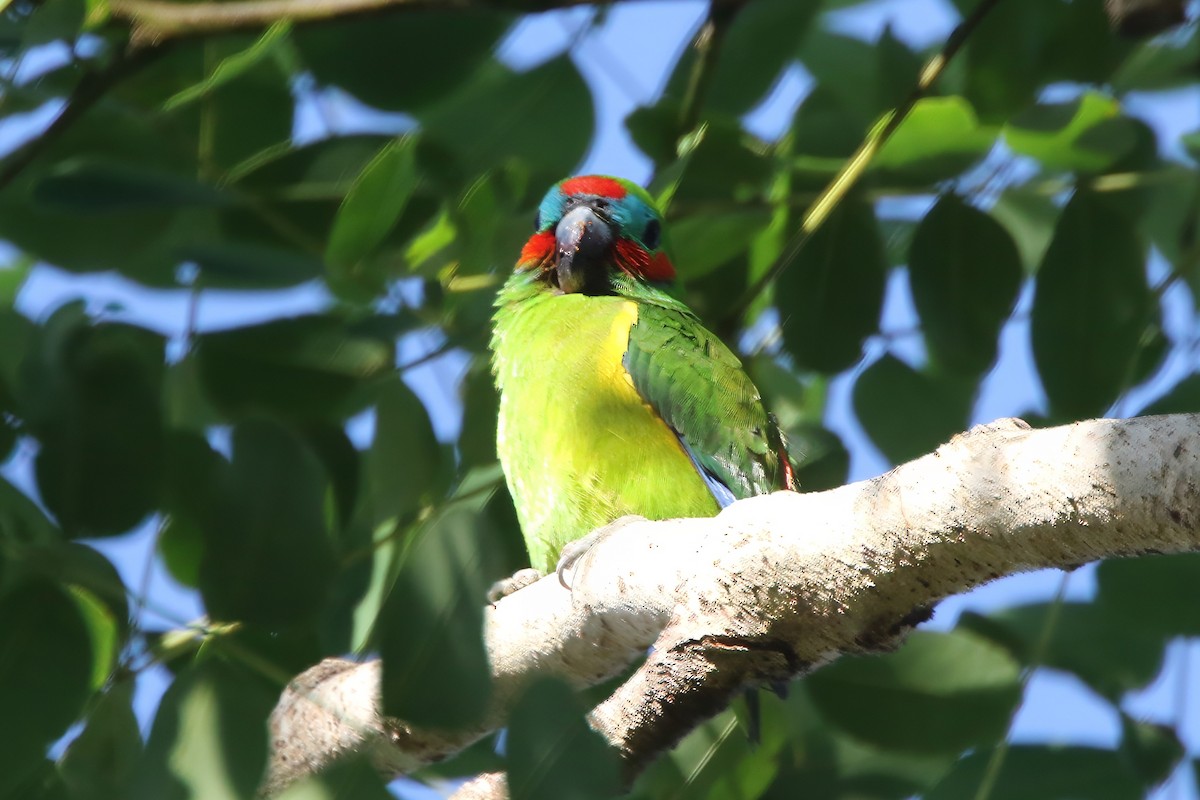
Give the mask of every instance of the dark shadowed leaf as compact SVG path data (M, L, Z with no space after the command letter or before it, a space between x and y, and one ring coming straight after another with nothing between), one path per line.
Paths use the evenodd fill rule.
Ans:
M1171 555L1150 555L1137 558L1107 560L1100 565L1097 574L1098 591L1097 604L1111 618L1145 633L1165 637L1200 635L1200 619L1190 604L1200 580L1200 554L1184 553ZM1167 508L1168 514L1186 524L1197 512L1192 507ZM1189 457L1185 451L1179 454L1181 458Z
M1023 664L1030 666L1037 657L1038 648L1048 624L1053 624L1039 664L1075 674L1104 696L1116 700L1126 691L1144 686L1156 677L1161 668L1166 637L1149 626L1136 624L1097 605L1088 603L1039 603L1005 610L985 616L968 613L962 619L961 625L1004 646Z
M1050 197L1031 191L1017 188L1005 191L991 208L991 215L1004 226L1017 246L1024 269L1029 274L1035 273L1042 260L1052 238L1055 225L1061 210Z
M932 374L916 370L888 353L862 372L855 383L853 395L855 414L873 441L893 464L899 464L930 452L967 427L976 381Z
M32 199L51 208L82 213L104 213L145 209L160 209L193 206L218 206L233 202L234 198L218 189L181 176L149 170L135 164L109 163L93 161L75 161L65 163L40 182L34 190Z
M689 216L672 225L669 244L672 258L682 282L701 276L745 253L754 239L770 222L770 212L762 211L728 211L717 214L701 214Z
M1185 749L1176 730L1169 726L1136 720L1121 712L1122 735L1121 750L1146 788L1158 786L1169 777L1185 753Z
M338 566L327 524L325 503L330 484L319 460L299 438L276 423L258 420L241 423L234 429L232 439L233 459L215 482L214 492L201 516L204 547L200 576L202 593L210 613L220 620L239 620L277 628L313 615L320 608Z
M382 15L336 20L297 29L293 36L303 62L320 83L338 85L363 101L378 108L413 111L438 101L460 89L475 69L488 58L491 46L513 22L513 14L477 8L447 15L438 10L406 9Z
M965 55L965 94L986 122L1000 122L1026 106L1033 98L1037 88L1042 81L1041 67L1054 30L1063 12L1061 3L1046 3L1041 0L1012 0L996 5L968 39ZM954 0L959 9L976 5L975 0Z
M163 456L161 396L164 354L163 338L148 331L123 324L90 325L78 305L64 306L46 323L39 341L25 360L19 398L26 418L42 443L34 466L42 499L70 536L117 535L132 527L154 508L159 497Z
M1191 375L1181 380L1165 394L1141 410L1137 415L1175 414L1180 413L1200 413L1200 375Z
M443 98L422 119L427 140L449 151L466 174L475 175L510 160L522 160L530 170L531 183L548 185L562 178L582 158L593 133L594 115L590 91L571 59L564 54L527 72L517 73L497 63L487 63L458 91ZM486 135L480 135L479 122L482 118L490 121Z
M458 727L478 720L486 709L490 694L490 674L483 639L483 609L490 582L484 571L491 533L485 517L470 509L455 505L426 524L407 550L398 577L384 605L378 627L379 649L383 659L382 697L383 711L419 726Z
M178 251L180 260L196 264L200 269L200 283L204 288L225 287L256 289L292 286L316 278L322 274L324 265L321 259L299 250L290 250L269 245L242 243L228 240L218 242L189 244Z
M357 402L352 395L368 380L391 370L394 363L394 342L389 338L383 338L333 315L314 315L284 319L201 336L197 353L201 379L210 399L223 413L236 418L263 412L298 419L337 417L354 412Z
M602 737L590 728L584 717L585 709L568 686L560 681L543 678L530 684L511 712L506 747L507 752L509 796L514 800L585 800L614 797L620 794L619 763L616 751L609 747Z
M1139 800L1144 796L1142 786L1122 756L1115 751L1097 748L1014 744L1009 746L989 796L990 800L1061 800L1066 797L1075 800ZM981 750L965 757L925 798L929 800L958 800L974 796L983 781L993 755L991 750Z
M123 680L116 683L100 697L88 716L85 728L69 745L60 764L60 772L73 797L79 800L104 800L127 796L128 788L135 767L142 754L143 743L132 705L134 684L131 680Z
M64 590L47 581L29 580L11 588L0 597L0 701L0 776L0 795L4 796L39 764L45 748L65 732L69 724L78 717L90 692L93 654L87 623L79 604Z
M927 345L936 361L957 373L977 374L985 370L996 357L999 332L1015 303L1022 272L1017 248L1005 230L990 216L968 205L954 195L945 195L921 221L913 237L908 263L911 289Z
M1038 105L1012 119L1005 128L1005 141L1015 152L1037 158L1048 170L1099 171L1115 162L1136 144L1132 126L1120 117L1120 106L1117 101L1096 93L1088 93L1078 100L1068 103Z
M376 769L372 767L367 758L361 756L340 759L316 775L300 781L288 787L278 795L278 800L390 800L394 798Z
M1081 190L1071 200L1060 218L1038 274L1032 317L1032 336L1035 361L1052 408L1062 416L1081 418L1102 414L1126 385L1143 337L1151 320L1154 300L1147 285L1143 261L1144 251L1127 217L1113 210L1097 195Z
M253 798L265 769L268 744L266 718L278 699L279 689L243 667L214 657L206 659L182 672L164 694L142 759L137 768L130 800L191 800L195 798Z
M845 657L812 675L806 680L812 700L826 720L865 742L893 750L916 753L956 753L968 747L989 743L1002 737L1021 694L1018 663L1004 649L977 635L961 632L942 634L916 631L896 653L872 657Z
M778 282L776 295L781 317L786 349L800 366L828 373L840 371L859 359L862 342L877 326L882 303L886 273L884 251L873 210L861 201L850 199L843 203L812 237L796 261L785 270Z
M424 505L434 502L444 485L441 452L426 411L421 402L403 382L394 377L377 389L377 399L375 437L365 463L367 482L375 523L390 519L404 519L414 514Z

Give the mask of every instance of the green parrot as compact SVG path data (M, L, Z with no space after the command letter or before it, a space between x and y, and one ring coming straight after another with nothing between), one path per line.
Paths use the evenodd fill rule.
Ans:
M540 204L532 237L526 242L513 273L498 294L491 343L494 373L500 394L497 447L533 567L544 574L554 570L563 546L622 516L634 513L651 519L711 516L736 499L796 487L784 438L738 358L669 290L676 272L664 249L663 218L646 190L626 180L604 176L578 176L553 186Z

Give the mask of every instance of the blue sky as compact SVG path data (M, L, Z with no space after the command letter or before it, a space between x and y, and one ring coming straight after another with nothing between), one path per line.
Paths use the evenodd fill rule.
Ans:
M650 163L633 145L622 124L626 113L658 96L670 66L703 19L706 5L696 0L633 3L612 8L604 26L579 40L572 53L593 92L597 108L597 136L579 171L619 174L641 182L650 177ZM83 296L94 310L150 326L181 342L188 298L183 291L146 290L114 275L72 275L47 266L37 267L17 299L22 312L39 319L64 302ZM1112 746L1120 736L1119 721L1076 679L1043 670L1031 680L1027 701L1014 722L1013 738L1028 741L1068 741ZM999 362L986 381L972 422L981 422L1042 408L1042 397L1029 350L1027 322L1031 293L1026 289L1003 336ZM947 0L880 0L835 15L830 23L845 33L871 40L888 24L899 37L920 48L938 43L950 32L957 18ZM196 596L176 585L157 564L143 579L154 527L146 524L138 533L97 543L117 563L130 587L146 587L151 610L164 612L157 624L178 624L201 614ZM329 301L322 288L312 285L274 293L205 292L199 306L198 329L211 330L319 308ZM1190 693L1187 709L1177 709L1182 684L1196 679L1200 658L1195 645L1175 644L1162 680L1130 700L1130 711L1156 720L1173 721L1185 711L1183 733L1193 754L1200 752L1200 693ZM516 68L527 68L561 52L589 18L590 10L579 8L530 17L513 31L499 50L502 58ZM1051 597L1059 588L1063 573L1046 571L1009 578L941 604L930 627L946 630L965 609L984 611ZM460 354L451 354L405 375L430 409L439 437L454 438L460 424L456 385L468 363ZM373 113L334 91L311 95L297 115L296 138L317 137L331 118L340 129L394 130L407 122L400 116ZM852 451L851 479L875 476L890 467L866 438L848 410L854 371L833 381L827 424L841 435ZM1200 128L1200 96L1194 91L1133 98L1128 111L1148 120L1173 147L1180 132ZM789 68L769 97L746 117L748 128L771 139L781 133L812 83L800 65ZM882 324L884 331L912 330L917 321L902 273L890 283ZM1166 302L1168 335L1186 341L1195 323L1195 311L1183 292ZM866 353L873 360L887 351L916 362L923 357L919 336L869 342ZM405 338L399 360L403 362L439 346L437 333L422 333ZM1068 598L1086 599L1094 589L1094 568L1083 568L1066 578ZM143 721L150 720L165 679L160 676L139 691L138 710ZM1177 352L1156 388L1167 386L1191 368L1194 353ZM1189 777L1178 775L1158 796L1174 799L1197 796ZM3 473L28 487L28 450L4 467ZM372 421L366 416L352 427L355 440L369 441ZM0 154L10 147L23 131L0 129ZM1145 401L1135 396L1118 405L1115 413L1132 413ZM914 213L911 205L887 213ZM41 118L33 117L25 124L35 127ZM8 259L0 245L0 266Z

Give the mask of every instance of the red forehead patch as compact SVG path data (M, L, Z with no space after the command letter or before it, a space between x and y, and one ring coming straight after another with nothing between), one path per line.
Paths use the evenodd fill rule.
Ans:
M561 191L568 195L592 195L620 200L627 195L627 189L617 181L609 177L591 175L571 178L563 182L560 186Z

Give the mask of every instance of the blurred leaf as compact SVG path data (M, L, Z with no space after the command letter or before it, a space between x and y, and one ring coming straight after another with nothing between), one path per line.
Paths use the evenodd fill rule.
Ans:
M79 586L73 585L67 587L72 598L78 605L83 619L87 627L91 644L92 660L91 689L101 690L112 673L120 645L119 628L127 621L123 618L119 620L114 616L112 609L92 592Z
M425 408L413 392L399 379L391 379L378 390L374 441L365 461L366 476L376 525L390 519L410 520L424 505L433 503L444 488L441 452Z
M143 329L116 323L89 324L78 305L67 305L57 311L40 331L39 340L24 362L19 398L23 413L41 443L34 466L41 498L71 536L92 536L124 533L154 509L159 497L163 452L161 390L165 344L160 336Z
M216 89L237 78L264 59L275 55L281 43L287 40L292 28L291 21L284 19L276 22L269 27L248 47L223 58L204 79L174 94L162 104L163 111L168 111L193 102L213 93Z
M363 275L370 268L361 263L376 250L400 217L419 179L415 166L415 138L404 137L388 144L364 167L347 193L334 221L325 254L331 270L331 279L336 284L352 284L377 294L382 286L382 275Z
M1046 169L1091 172L1099 171L1112 164L1132 148L1136 140L1127 120L1120 118L1120 106L1117 101L1095 92L1090 92L1070 103L1040 104L1016 116L1004 128L1004 139L1014 152L1038 159Z
M315 775L308 777L289 786L277 796L279 800L393 800L394 796L389 792L383 779L365 756L338 759Z
M59 768L73 800L105 800L126 796L133 771L141 756L143 748L138 722L133 711L134 681L127 679L116 682L102 694L89 714L83 731L69 745L61 760Z
M1138 416L1166 414L1200 413L1200 375L1191 375L1182 379L1166 393L1138 412Z
M302 61L320 83L339 86L366 103L377 108L416 111L456 93L470 80L470 75L488 59L491 49L515 18L512 13L475 8L450 15L434 9L404 9L362 18L337 19L299 28L292 34Z
M1195 81L1195 68L1200 59L1200 27L1192 26L1189 34L1183 39L1176 37L1157 37L1137 43L1117 70L1112 79L1113 89L1121 95L1131 91L1151 91L1172 89Z
M876 361L859 376L854 386L853 403L856 416L872 440L893 464L900 464L931 452L967 427L973 395L976 388L975 381L935 375L915 370L904 362L889 354Z
M1146 281L1143 249L1127 218L1107 207L1103 198L1079 189L1060 218L1038 274L1032 316L1032 336L1035 361L1052 408L1062 416L1084 418L1102 414L1128 384L1130 372L1151 318L1154 300Z
M872 208L859 200L849 199L840 206L811 238L799 257L780 277L776 288L786 348L800 366L828 373L837 372L858 361L864 339L876 329L882 304L886 272L883 247Z
M81 32L86 12L84 0L49 0L37 6L24 27L22 42L23 49L27 51L32 48L58 40L73 41Z
M50 582L30 580L11 588L0 597L0 673L0 748L0 795L5 795L39 764L46 747L63 733L80 714L90 691L93 657L88 627L78 604L64 591Z
M1004 191L991 209L991 215L1005 227L1017 246L1025 271L1029 274L1036 272L1051 241L1056 223L1061 211L1052 198L1032 191L1014 188Z
M225 414L237 418L264 412L287 418L311 419L347 416L363 401L353 395L367 381L390 371L394 364L394 343L332 315L311 315L284 319L200 336L196 355L202 383L213 403Z
M1066 797L1075 800L1139 800L1144 797L1141 785L1119 754L1113 750L1075 746L1055 746L1010 744L989 796L990 800L1061 800ZM956 800L974 796L985 777L992 754L992 750L981 750L967 756L930 792L925 795L926 800Z
M594 130L594 112L588 87L570 58L563 54L527 72L517 73L496 63L487 63L459 90L442 98L422 117L425 138L453 155L459 168L466 174L474 175L510 160L520 160L530 169L533 183L548 185L562 178L584 155ZM480 119L490 120L486 136L479 135ZM541 112L553 108L553 124ZM420 74L428 75L429 65L422 65Z
M158 210L192 206L219 206L233 202L234 198L219 189L186 178L144 168L138 165L81 160L64 163L36 186L33 193L33 201L55 209L83 213L106 213L145 209Z
M33 501L0 475L0 540L27 543L46 543L55 542L62 537L53 524Z
M965 94L985 122L1001 122L1014 113L1024 108L1034 97L1038 87L1044 79L1042 72L1046 53L1052 46L1051 40L1055 28L1064 12L1063 3L1048 3L1043 0L1010 0L991 9L969 38L964 58L966 74ZM963 13L976 4L974 0L953 0Z
M277 424L258 419L241 423L233 429L232 461L219 477L201 526L205 542L200 574L202 593L211 616L221 620L239 620L275 629L314 615L321 606L338 566L328 529L324 504L329 482L318 459L297 437Z
M934 97L920 100L871 162L871 168L899 177L928 183L951 178L968 168L989 152L998 136L995 128L981 125L969 103L961 97Z
M1163 783L1173 772L1185 753L1185 748L1176 731L1169 726L1134 720L1122 711L1121 717L1122 733L1121 750L1147 789Z
M585 722L585 709L567 685L556 679L540 678L527 687L510 714L506 746L509 796L514 800L586 800L619 796L621 790L617 753Z
M691 215L673 223L669 235L671 254L682 281L697 278L726 263L747 250L753 240L770 222L770 214L766 211L753 210Z
M177 251L181 261L194 262L200 269L200 284L203 288L224 287L258 289L294 286L321 276L324 271L322 260L308 253L267 245L243 243L226 239L220 242L188 244Z
M1200 619L1189 610L1189 598L1194 596L1195 587L1200 583L1200 554L1183 553L1171 555L1149 555L1136 558L1107 560L1101 563L1097 573L1097 605L1110 617L1146 635L1156 635L1162 638L1200 635ZM1185 520L1195 513L1193 508L1167 509L1170 516Z
M1115 701L1127 691L1145 686L1157 675L1162 666L1165 637L1149 626L1133 624L1095 603L1039 603L1015 607L983 616L968 612L963 616L960 625L1005 647L1024 665L1032 666L1049 617L1053 616L1053 626L1039 665L1063 670L1078 676L1103 696Z
M383 659L382 712L419 726L442 728L463 727L479 720L489 706L491 676L483 639L483 609L490 581L483 571L490 533L484 517L463 507L451 507L425 525L407 551L399 575L383 608L378 629L379 650ZM453 703L445 703L447 696L456 698Z
M181 672L163 696L143 757L135 773L131 800L188 800L195 797L216 800L253 797L263 776L268 749L267 716L278 699L278 689L242 667L211 657Z
M1000 739L1007 729L1010 716L1021 696L1017 662L1003 649L981 637L961 632L946 634L915 631L897 652L871 657L846 656L806 678L812 700L825 719L868 744L911 753L953 753Z
M913 238L908 263L913 299L920 317L925 340L937 362L956 372L973 375L984 371L996 358L999 333L1015 303L1022 275L1020 259L1016 246L1003 228L988 215L968 205L954 195L944 195L920 222Z

